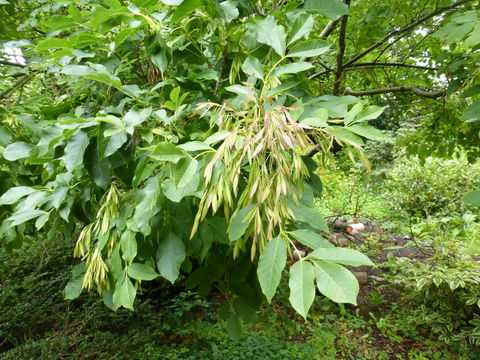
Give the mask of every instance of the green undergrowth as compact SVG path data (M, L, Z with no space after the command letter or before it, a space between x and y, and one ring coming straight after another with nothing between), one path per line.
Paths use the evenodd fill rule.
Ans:
M10 252L0 249L0 324L0 358L8 360L19 359L175 359L221 360L226 359L313 359L323 360L350 359L379 360L383 359L469 359L468 347L447 347L443 344L419 333L415 327L402 322L402 305L387 303L380 293L372 292L368 300L379 306L376 314L357 314L355 309L337 305L320 296L316 299L307 322L299 318L288 306L288 288L286 276L282 281L275 304L263 306L257 323L245 326L239 339L232 339L227 333L225 323L219 319L218 313L223 300L221 294L215 292L207 299L162 281L156 281L144 288L135 305L135 312L123 309L114 312L105 307L96 294L85 294L73 301L63 301L63 290L74 262L70 256L71 246L62 240L49 243L36 241L23 248Z
M437 238L449 238L458 242L459 246L466 247L468 254L480 255L480 214L477 207L467 205L462 198L467 192L478 189L480 182L480 163L471 164L462 156L449 160L427 158L423 164L416 158L400 158L392 162L378 165L370 172L360 166L349 164L341 155L336 164L331 164L322 170L320 174L324 188L322 201L317 201L317 208L330 220L340 217L360 221L366 218L391 233L414 235L417 240L430 242Z

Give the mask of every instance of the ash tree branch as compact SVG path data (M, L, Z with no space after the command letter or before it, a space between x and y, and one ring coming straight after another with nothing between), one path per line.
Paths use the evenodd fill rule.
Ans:
M326 40L328 37L334 30L338 23L338 20L334 20L336 21L330 21L321 32L319 36L321 40Z
M5 99L6 99L12 94L19 88L23 88L31 79L33 79L38 72L34 72L34 73L25 76L21 78L16 82L9 88L1 93L0 94L0 100Z
M0 60L0 64L3 65L19 67L23 68L24 67L26 66L22 64L21 64L8 61L2 60Z
M365 90L355 91L348 87L346 88L344 93L345 95L362 96L374 95L387 93L404 92L412 92L417 95L423 97L435 99L437 98L446 96L446 90L432 91L428 91L420 88L420 87L413 85L406 85L402 86Z
M345 67L352 65L354 63L382 45L391 38L398 35L408 32L413 29L419 25L436 16L448 11L456 8L461 5L471 2L476 0L460 0L449 6L440 8L428 14L423 16L407 25L400 28L389 33L372 45L358 54L353 56L350 60L345 63Z
M353 64L345 69L349 69L353 70L356 68L361 68L382 67L403 67L412 68L435 71L439 69L438 67L432 67L420 65L409 64L398 62L366 62L362 63L359 63Z
M348 17L348 15L343 15L340 21L341 21L339 39L339 51L337 55L337 65L333 87L333 95L339 95L340 85L344 69L344 57L346 45L346 40L345 42ZM349 6L350 4L350 0L345 0L345 4Z
M414 68L419 69L430 71L436 71L440 69L437 67L432 67L420 65L409 64L398 62L366 62L364 63L357 63L347 67L343 67L343 71L353 71L366 69L373 68L398 67ZM322 75L332 72L336 72L336 69L329 68L320 62L316 61L326 69L314 74L309 77L310 80Z

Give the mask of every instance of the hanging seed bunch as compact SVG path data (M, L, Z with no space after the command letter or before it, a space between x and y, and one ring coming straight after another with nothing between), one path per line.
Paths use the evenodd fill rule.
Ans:
M229 234L233 233L232 224L239 216L242 224L249 224L242 238L235 239L234 257L250 243L251 258L255 256L257 249L261 251L268 241L284 231L284 227L294 218L290 206L290 202L298 203L303 193L303 184L309 173L298 151L313 145L305 130L314 131L311 127L298 123L292 119L287 108L282 106L271 107L267 109L257 103L247 110L239 110L233 107L211 103L201 103L198 108L211 113L213 121L219 126L219 130L228 134L205 169L204 175L206 184L206 190L200 202L192 233L192 237L200 223L207 215L210 209L214 215L222 205L226 219L230 219Z
M119 192L113 183L109 190L105 195L103 199L103 203L97 213L97 219L82 230L77 240L74 252L74 257L79 257L86 261L86 270L82 285L85 289L90 290L96 285L97 290L100 294L103 289L110 289L110 283L108 277L108 268L101 253L104 251L109 258L117 242L115 232L110 231L114 221L118 218L119 210Z

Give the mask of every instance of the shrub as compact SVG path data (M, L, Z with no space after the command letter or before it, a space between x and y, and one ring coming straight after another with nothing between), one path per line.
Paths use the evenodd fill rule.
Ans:
M405 321L413 323L418 326L431 329L439 338L447 343L464 341L476 346L480 345L480 263L469 256L464 254L456 248L455 244L444 241L443 246L448 249L440 252L434 257L430 263L425 263L405 258L398 259L392 267L399 272L395 277L396 283L401 282L406 288L405 297L413 305L406 310L407 314Z
M480 164L469 164L465 159L445 160L428 158L423 165L416 159L403 158L397 162L387 173L386 187L392 204L403 214L421 217L427 217L431 215L461 213L466 210L466 206L461 200L462 196L480 182Z

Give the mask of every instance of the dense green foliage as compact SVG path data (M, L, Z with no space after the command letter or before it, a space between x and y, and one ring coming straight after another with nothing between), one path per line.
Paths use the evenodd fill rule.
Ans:
M148 294L150 282L182 286L204 297L219 291L226 299L219 311L231 336L239 338L241 326L254 322L264 300L272 304L278 291L288 289L288 304L306 320L311 307L318 303L317 293L336 303L357 305L359 284L352 267L374 265L370 259L356 248L335 246L327 238L330 230L318 208L357 219L372 193L377 197L371 211L390 215L388 220L429 242L452 235L465 242L471 254L478 248L476 209L480 202L478 165L471 165L479 156L480 92L478 7L474 0L394 1L379 4L364 0L311 0L299 1L131 0L0 0L0 157L0 236L4 247L12 251L33 242L45 244L64 242L62 249L78 258L64 287L64 298L69 301L84 296L83 290L98 292L107 307L129 317L122 308L133 310L139 294ZM478 341L474 332L463 336L460 329L476 310L467 310L456 326L438 331L446 339ZM258 351L303 353L299 347L266 341ZM371 154L379 175L376 179L362 173L357 163L370 168L365 152ZM344 174L328 174L328 163L336 155ZM467 304L461 296L454 306L446 302L440 312ZM9 285L5 301L12 301L18 290ZM209 349L220 357L237 349ZM342 196L332 196L329 186L337 187ZM252 349L264 338L251 336ZM64 279L62 266L52 282ZM422 293L428 307L437 307ZM402 158L404 154L415 155L417 160ZM429 155L455 160L432 160ZM431 222L441 231L429 231ZM18 338L13 330L11 344Z

